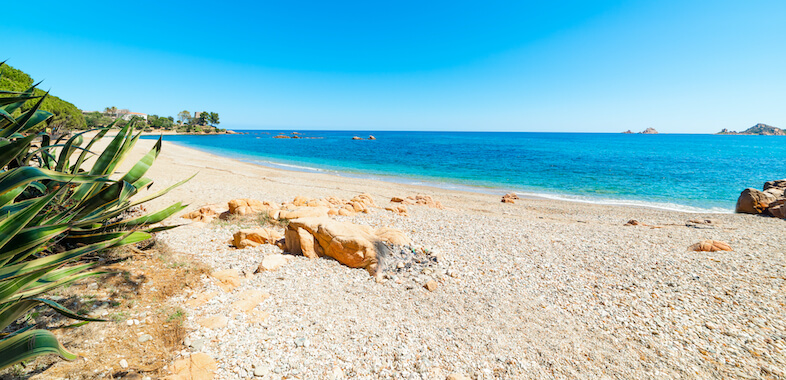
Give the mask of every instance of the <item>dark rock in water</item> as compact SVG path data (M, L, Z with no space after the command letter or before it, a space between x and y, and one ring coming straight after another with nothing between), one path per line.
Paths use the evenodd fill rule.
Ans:
M630 130L628 130L624 132L621 133L626 134L632 134L634 133Z
M659 132L653 128L648 128L641 132L638 133L640 134L658 134Z

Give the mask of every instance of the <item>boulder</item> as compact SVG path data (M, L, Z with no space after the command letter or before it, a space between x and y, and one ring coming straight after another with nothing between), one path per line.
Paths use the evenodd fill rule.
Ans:
M357 136L355 136L351 138L353 139L351 140L363 140L363 138Z
M748 188L743 190L738 199L735 210L737 213L760 214L766 209L768 208L771 203L775 202L776 197L771 194L767 193L752 188Z
M366 194L368 193L364 193L354 197L349 201L353 202L357 202L361 203L366 206L370 206L375 207L376 205L371 196L372 195Z
M700 251L710 252L723 251L732 251L733 249L726 243L721 241L709 240L704 240L689 247L690 250L699 252Z
M218 217L221 213L225 211L218 205L206 205L194 211L181 215L182 218L190 219L199 222L208 223Z
M369 135L368 140L376 140L375 136L371 135Z
M296 196L293 201L292 203L296 206L299 207L306 206L310 199L302 196Z
M515 200L521 199L514 193L508 193L503 196L501 200L502 203L515 203Z
M302 254L311 258L323 256L331 257L343 264L355 268L364 268L372 275L376 274L377 266L377 245L383 242L398 244L409 241L400 231L389 229L382 229L375 231L369 227L346 222L341 222L325 217L318 218L302 218L290 220L285 233L285 243L287 251L294 254Z
M228 201L229 213L237 215L246 215L260 212L264 211L268 211L274 208L270 203L266 204L260 201L251 199L237 199Z
M767 190L775 188L778 189L786 189L786 179L781 179L783 180L766 181L764 185L763 190L767 191Z
M283 238L283 235L277 231L267 228L260 228L256 229L246 229L236 232L233 236L233 245L238 248L255 247L264 244L273 244L279 239Z
M289 255L277 254L272 254L264 257L262 261L259 265L256 273L267 271L274 271L280 268L288 263L294 256Z
M786 219L786 201L781 200L776 203L778 204L770 205L770 206L766 211L768 214L772 216L777 218Z

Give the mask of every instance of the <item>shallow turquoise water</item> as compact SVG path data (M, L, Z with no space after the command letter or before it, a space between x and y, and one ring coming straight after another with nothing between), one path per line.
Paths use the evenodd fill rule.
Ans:
M786 136L654 135L559 133L438 132L383 132L307 131L302 135L319 139L272 139L280 131L247 131L242 135L191 136L186 135L164 136L165 140L213 153L267 165L280 166L296 170L336 171L340 174L416 183L427 183L445 187L470 187L476 190L496 192L511 191L542 196L598 203L635 204L685 210L733 211L737 196L746 187L760 187L767 180L786 178ZM351 140L352 136L366 137L372 133L378 140Z

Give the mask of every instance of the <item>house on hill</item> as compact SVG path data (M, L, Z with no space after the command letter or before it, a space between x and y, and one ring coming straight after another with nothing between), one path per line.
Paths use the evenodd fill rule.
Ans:
M147 114L135 112L129 112L131 111L123 113L122 115L122 119L127 120L129 120L135 116L137 116L147 120Z

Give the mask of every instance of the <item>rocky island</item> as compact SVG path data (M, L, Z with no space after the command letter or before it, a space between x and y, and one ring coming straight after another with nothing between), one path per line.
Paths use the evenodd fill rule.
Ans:
M746 130L741 132L731 131L725 128L716 134L720 135L774 135L781 136L786 135L786 131L776 127L761 123L759 123L754 126Z

